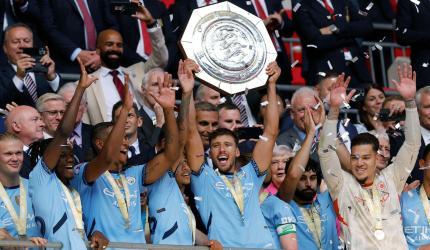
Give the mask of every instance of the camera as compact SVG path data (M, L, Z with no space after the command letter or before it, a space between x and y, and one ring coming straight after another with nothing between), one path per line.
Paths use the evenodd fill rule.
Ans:
M22 48L24 53L30 56L35 59L35 65L31 68L29 68L25 71L27 72L42 73L47 73L48 71L47 67L43 65L42 65L40 61L43 56L47 54L47 51L45 47L41 47L37 48Z

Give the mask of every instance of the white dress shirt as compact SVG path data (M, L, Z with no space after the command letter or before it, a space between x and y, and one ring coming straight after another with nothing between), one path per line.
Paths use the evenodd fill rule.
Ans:
M24 81L15 75L12 80L16 88L21 92L25 91L24 90ZM56 77L51 81L47 80L48 83L53 91L55 92L58 90L60 81L58 74L56 74ZM35 78L35 74L33 72L29 72L30 76L37 85L37 83ZM11 64L11 65L15 72L17 72L17 67L15 64Z

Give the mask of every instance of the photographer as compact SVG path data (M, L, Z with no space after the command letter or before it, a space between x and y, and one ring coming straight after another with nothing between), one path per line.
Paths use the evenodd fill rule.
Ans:
M5 39L3 45L3 49L7 57L8 61L4 62L0 65L0 83L4 89L9 93L4 99L0 100L0 107L2 108L8 103L13 101L20 105L25 105L34 106L39 96L49 92L56 92L62 82L55 69L55 62L49 57L49 52L47 48L31 49L27 49L33 47L33 35L31 30L26 24L18 23L9 26L5 32Z

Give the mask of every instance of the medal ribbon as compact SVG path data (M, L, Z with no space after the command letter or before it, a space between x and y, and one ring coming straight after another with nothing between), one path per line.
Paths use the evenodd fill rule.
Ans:
M371 199L368 192L363 189L360 190L360 191L365 202L369 210L370 214L375 221L374 226L374 231L383 229L382 222L382 213L380 197L379 191L377 189L375 184L373 184L372 189L372 193L373 199Z
M235 202L243 218L244 214L244 202L242 185L238 177L234 174L233 176L234 188L233 186L226 176L221 174L217 171L218 174L221 178L226 186L229 190L232 195Z
M426 194L423 184L420 189L420 197L425 213L427 219L430 225L430 206L427 194Z
M20 237L22 237L26 235L26 230L27 208L27 202L26 197L27 199L25 187L22 179L20 176L20 184L19 189L20 193L19 198L20 196L19 205L20 212L19 217L18 217L17 213L14 208L12 202L3 185L0 182L0 197L3 201L15 225L17 231Z
M60 182L70 208L75 221L76 227L80 234L83 239L85 237L84 232L84 224L82 218L82 208L80 196L78 192L75 189L66 187L62 182Z
M313 203L309 209L302 207L300 207L303 217L317 245L319 250L321 247L321 221L319 213Z
M268 197L269 193L270 192L264 191L262 192L261 192L259 196L259 201L261 205L267 197Z
M185 211L187 215L188 219L188 224L190 229L192 233L192 240L193 246L195 243L196 225L196 221L194 216L191 210L188 205L185 204L184 207L185 207Z
M107 179L113 190L122 216L125 222L127 229L130 225L130 223L128 211L130 204L130 194L128 186L128 183L124 175L120 174L120 180L124 189L125 197L126 195L125 200L123 195L124 194L122 194L118 185L109 171L106 171L104 174Z

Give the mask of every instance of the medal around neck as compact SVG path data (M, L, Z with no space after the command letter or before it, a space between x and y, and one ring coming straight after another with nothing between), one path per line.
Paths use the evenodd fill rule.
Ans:
M194 10L190 18L179 44L183 53L186 57L194 60L200 66L201 71L195 74L197 78L210 87L225 94L230 95L245 92L250 89L259 88L264 86L268 78L265 69L269 63L276 60L277 52L262 19L244 10L229 2L223 2Z

